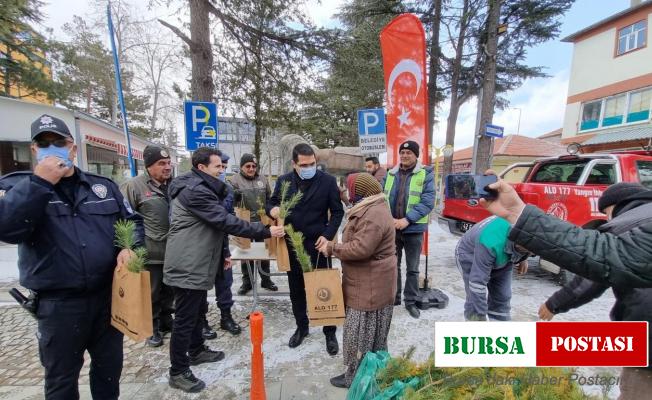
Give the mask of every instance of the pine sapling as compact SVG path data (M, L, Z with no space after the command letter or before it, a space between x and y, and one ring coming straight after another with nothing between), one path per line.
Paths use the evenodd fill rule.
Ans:
M302 192L298 191L288 198L287 199L290 185L290 181L286 181L281 184L281 201L280 205L279 218L284 220L291 214L291 210L297 205L303 196Z
M115 234L115 245L121 249L127 249L132 250L136 254L127 262L126 266L129 272L140 273L145 269L147 250L143 247L135 247L135 232L136 226L133 221L119 220L114 224Z
M259 196L257 199L257 203L258 207L257 212L258 216L262 219L266 214L264 201L264 197L263 196Z
M304 241L304 237L303 233L294 230L291 224L285 225L286 232L292 245L293 250L301 267L304 272L312 272L313 268L311 259L309 255L306 251L303 243Z

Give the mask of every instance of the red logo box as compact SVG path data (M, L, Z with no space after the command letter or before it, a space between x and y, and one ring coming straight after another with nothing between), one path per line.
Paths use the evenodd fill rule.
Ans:
M613 366L644 367L648 366L648 322L537 322L537 366Z

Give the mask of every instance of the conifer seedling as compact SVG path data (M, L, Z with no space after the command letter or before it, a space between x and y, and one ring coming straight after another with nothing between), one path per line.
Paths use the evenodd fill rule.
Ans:
M303 243L304 239L303 233L294 230L293 226L290 224L284 226L292 246L293 250L301 267L304 272L312 272L313 268L311 259L309 255L306 251Z
M291 210L296 206L303 196L303 193L298 191L288 198L287 199L290 185L290 181L286 181L281 184L281 200L279 210L279 218L284 220L291 214Z
M115 234L115 245L121 249L132 249L136 256L130 259L126 266L129 272L139 273L145 270L147 251L144 247L135 247L135 232L136 226L133 221L119 220L114 224Z

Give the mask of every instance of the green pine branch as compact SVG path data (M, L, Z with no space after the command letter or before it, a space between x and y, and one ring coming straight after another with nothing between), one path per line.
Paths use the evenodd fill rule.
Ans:
M145 270L145 266L147 254L147 250L143 247L135 247L135 232L136 226L133 221L119 220L114 224L115 236L115 245L121 249L126 249L133 250L136 257L132 257L127 264L127 269L131 272L138 273Z
M293 226L289 224L285 226L286 232L298 261L304 273L305 272L312 272L313 268L311 259L309 255L306 251L303 243L304 241L304 237L303 233L294 230Z
M281 185L281 199L279 215L280 219L285 219L290 216L292 210L299 202L303 198L303 193L299 191L295 192L288 200L288 194L290 185L290 181L284 181Z

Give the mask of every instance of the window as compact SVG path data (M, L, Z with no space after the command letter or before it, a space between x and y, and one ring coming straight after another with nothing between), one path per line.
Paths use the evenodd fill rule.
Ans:
M581 175L587 163L586 159L570 162L553 162L541 165L532 180L532 182L566 183L576 183Z
M636 122L649 120L652 101L652 88L648 88L642 89L606 98L591 101L583 104L581 114L580 131L602 128Z
M627 122L633 122L645 120L649 119L650 115L650 108L652 101L652 89L648 89L641 91L632 93L630 96L629 106L627 118Z
M602 125L603 127L622 124L624 121L623 116L624 118L626 95L620 95L606 99L605 104L605 109L604 116L602 120Z
M642 47L646 45L647 25L645 19L636 23L623 28L619 31L618 42L618 56L628 52Z
M594 129L599 127L600 117L602 105L602 100L591 102L584 104L582 114L582 120L580 130Z
M615 165L610 163L608 164L597 164L592 168L590 173L586 181L586 185L609 185L615 183L616 176Z
M639 178L640 183L649 189L652 189L652 162L646 161L638 161L636 162Z

